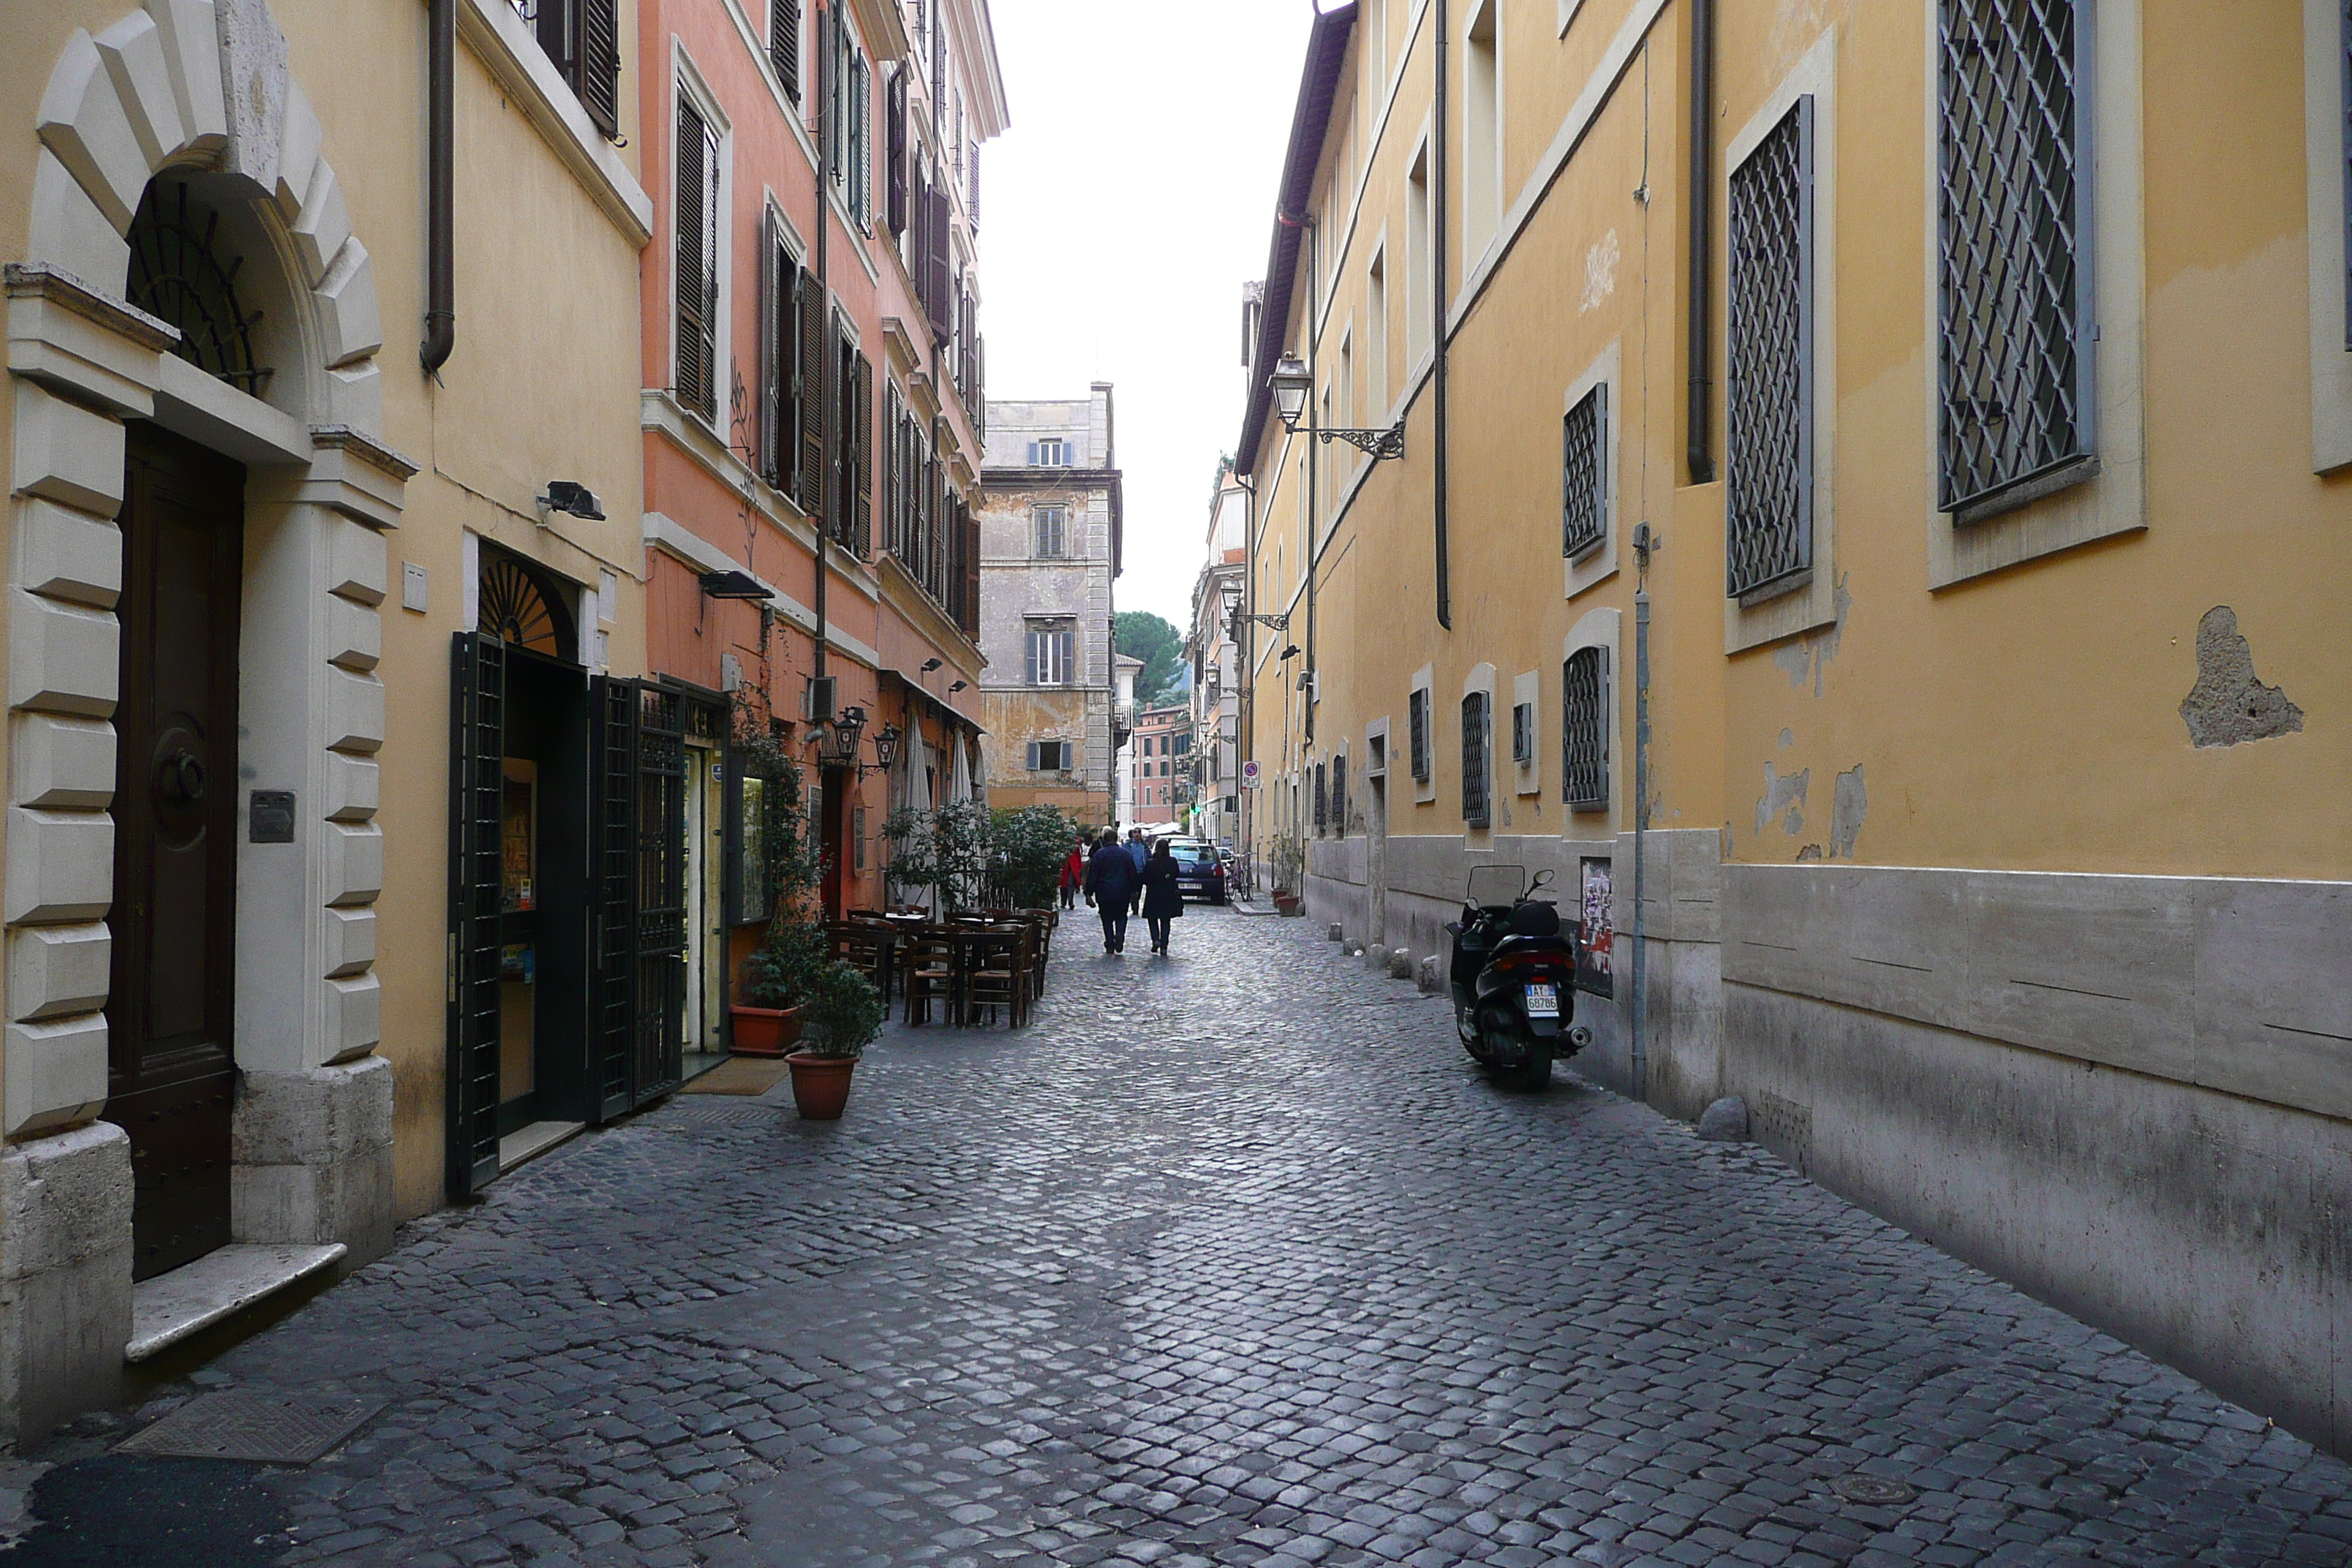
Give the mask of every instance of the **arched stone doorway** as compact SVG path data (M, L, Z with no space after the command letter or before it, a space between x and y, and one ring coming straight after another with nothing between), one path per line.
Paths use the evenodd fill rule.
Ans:
M132 1334L133 1281L229 1242L373 1257L390 1238L390 1071L378 1058L373 901L383 879L375 769L385 730L377 613L410 464L383 444L375 357L382 339L371 267L266 0L151 0L101 32L75 31L50 69L33 146L28 253L7 266L12 372L11 780L4 890L10 982L0 1127L9 1140L0 1194L37 1180L56 1200L5 1216L27 1243L0 1259L16 1321L0 1324L0 1385L16 1393L0 1425L26 1436L111 1393Z

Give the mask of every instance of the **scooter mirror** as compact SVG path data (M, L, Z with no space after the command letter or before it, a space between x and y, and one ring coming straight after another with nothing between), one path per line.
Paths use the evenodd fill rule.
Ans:
M1555 873L1552 869L1548 868L1538 872L1529 886L1528 890L1529 894L1549 884L1554 880Z

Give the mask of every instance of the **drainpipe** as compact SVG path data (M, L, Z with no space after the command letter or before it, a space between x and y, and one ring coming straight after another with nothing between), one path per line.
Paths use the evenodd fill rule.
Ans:
M1451 630L1448 500L1448 204L1450 160L1449 0L1434 0L1434 85L1433 211L1432 227L1433 336L1433 526L1436 617L1441 627Z
M1634 873L1631 977L1632 995L1629 1070L1633 1099L1647 1100L1644 921L1645 861L1644 838L1649 818L1650 676L1649 649L1651 603L1644 586L1635 594L1635 629ZM1645 563L1648 552L1647 525L1643 525L1637 548Z
M454 218L454 66L457 0L431 0L428 15L427 101L427 199L425 334L420 348L420 363L426 376L436 375L453 352L455 340L453 242Z
M815 278L824 328L818 395L820 469L818 508L815 520L815 563L814 677L823 679L827 668L829 547L828 542L832 494L832 382L836 356L832 342L828 274L831 167L830 119L827 110L833 30L839 24L829 13L818 13L823 19L817 37L814 103L817 121L817 153L814 248Z
M1308 545L1304 560L1306 619L1303 695L1301 702L1304 740L1310 747L1315 736L1315 693L1317 609L1317 573L1323 539L1319 515L1317 397L1318 345L1319 335L1319 232L1311 216L1304 214L1283 220L1305 229L1309 292L1306 336L1308 384L1306 413L1308 434L1306 498Z
M1688 140L1690 143L1688 271L1686 464L1693 483L1710 483L1716 479L1711 425L1711 331L1712 185L1715 81L1715 0L1693 0Z

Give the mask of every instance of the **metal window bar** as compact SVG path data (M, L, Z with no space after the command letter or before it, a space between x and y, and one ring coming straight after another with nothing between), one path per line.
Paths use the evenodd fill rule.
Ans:
M1431 756L1429 729L1429 692L1424 689L1417 689L1409 695L1410 760L1412 775L1417 782L1427 782L1431 776Z
M1513 760L1521 764L1531 763L1535 759L1534 707L1531 703L1515 704L1513 710Z
M1570 654L1563 669L1563 803L1572 810L1604 810L1609 803L1607 651L1599 647L1585 647Z
M1342 754L1334 758L1331 763L1331 813L1335 836L1344 838L1349 834L1348 790L1348 768L1346 756Z
M2085 0L1941 0L1939 47L1940 508L1963 523L2021 503L2094 472L2094 318L2090 265L2090 117L2085 109L2091 39Z
M1603 459L1607 389L1605 384L1593 386L1564 416L1562 443L1563 554L1571 561L1580 560L1601 548L1605 537L1607 500Z
M1738 599L1793 580L1811 569L1812 555L1812 155L1813 99L1802 96L1729 177L1727 594Z
M1485 828L1491 821L1490 790L1488 786L1489 697L1484 692L1475 692L1465 698L1462 704L1462 784L1463 817L1466 827Z
M1313 823L1317 836L1323 836L1327 830L1328 819L1328 815L1327 773L1325 764L1317 763L1313 776Z

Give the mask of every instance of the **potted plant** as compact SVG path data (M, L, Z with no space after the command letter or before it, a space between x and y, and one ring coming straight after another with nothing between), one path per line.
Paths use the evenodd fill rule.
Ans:
M970 907L980 895L989 864L989 810L979 801L952 802L928 809L902 808L887 818L882 832L890 847L888 878L904 894L920 890L932 911L944 912Z
M1296 916L1303 913L1302 886L1305 865L1304 846L1297 839L1285 837L1276 839L1272 853L1275 884L1273 900L1279 916Z
M756 845L747 845L747 862L755 863L768 895L769 926L760 947L746 959L740 973L738 1000L730 1007L733 1050L743 1056L782 1058L798 1038L803 1026L803 1006L814 972L831 958L824 930L815 916L812 901L823 880L823 860L804 798L800 770L770 724L748 713L740 714L736 747L747 781L760 782L759 808L746 824L747 837L756 832Z
M817 967L808 983L802 1047L787 1057L795 1106L804 1120L838 1120L843 1113L856 1064L865 1048L878 1036L886 1015L877 991L861 973L845 962L830 961Z
M805 1000L815 972L830 959L824 932L801 910L779 910L770 923L764 942L744 962L740 973L740 1000L730 1008L733 1026L733 1051L740 1055L771 1058L783 1057L800 1037L804 1027Z
M1051 907L1057 899L1061 870L1074 842L1076 828L1070 818L1056 806L1038 805L994 811L989 828L988 845L992 861L990 880L993 896L1013 907L1037 909Z

